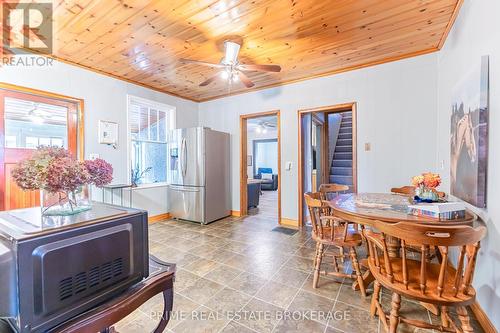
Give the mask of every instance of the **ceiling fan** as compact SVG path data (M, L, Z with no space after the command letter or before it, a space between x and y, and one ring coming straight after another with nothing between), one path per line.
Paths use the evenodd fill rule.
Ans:
M200 86L206 86L211 83L220 78L220 79L229 80L230 83L240 80L248 89L255 85L244 72L247 71L274 72L280 72L282 68L278 65L241 64L238 60L238 54L241 46L239 44L229 41L224 41L225 55L218 64L188 59L180 59L181 63L192 64L198 64L220 69L220 71L215 75L209 78L200 84Z

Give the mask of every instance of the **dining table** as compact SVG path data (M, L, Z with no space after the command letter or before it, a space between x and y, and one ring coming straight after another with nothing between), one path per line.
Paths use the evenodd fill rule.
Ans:
M408 206L412 204L412 198L404 195L392 193L347 193L345 194L340 194L332 198L328 198L327 203L331 209L334 216L364 226L372 227L375 221L380 221L386 223L408 222L433 225L473 225L478 219L477 215L466 209L465 217L446 221L426 216L416 216L408 213ZM398 238L386 236L386 239L389 255L393 257L398 257L400 252L400 242ZM363 275L364 286L368 286L375 279L368 268ZM368 267L367 258L360 261L361 266ZM354 281L353 286L354 290L360 289L358 283ZM427 304L422 304L432 312L436 312L436 309L427 307Z

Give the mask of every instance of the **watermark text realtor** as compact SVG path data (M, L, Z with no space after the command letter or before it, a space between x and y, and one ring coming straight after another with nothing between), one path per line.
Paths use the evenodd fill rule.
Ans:
M1 56L0 65L15 66L43 66L52 65L53 59L48 57L35 55L51 55L53 50L53 4L50 2L37 2L1 1L2 23L2 43L0 47L0 54Z

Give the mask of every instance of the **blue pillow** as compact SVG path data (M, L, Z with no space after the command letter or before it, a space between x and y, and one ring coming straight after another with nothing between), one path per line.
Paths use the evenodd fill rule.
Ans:
M272 173L272 168L258 168L258 173L261 174L261 173L272 174L273 172Z

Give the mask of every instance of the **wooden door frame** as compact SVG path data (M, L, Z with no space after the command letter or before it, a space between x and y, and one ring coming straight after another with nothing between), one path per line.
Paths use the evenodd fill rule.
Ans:
M277 116L277 126L278 166L278 224L281 224L281 185L282 181L281 176L281 145L280 114L280 110L272 110L263 112L240 115L240 210L239 215L244 216L248 215L247 186L248 171L247 160L248 153L247 140L247 123L248 119L257 118L265 116Z
M317 126L321 126L321 142L319 142L320 146L320 150L321 154L319 162L321 166L321 175L317 175L317 179L321 183L326 182L328 177L326 173L325 173L328 168L328 149L329 147L327 137L328 139L328 121L317 116L317 113L312 113L312 122L316 123ZM315 162L318 163L318 161Z
M357 193L357 106L356 102L351 102L349 103L345 103L333 105L314 108L298 110L298 218L299 228L303 226L303 197L304 177L303 173L304 167L304 163L302 155L302 117L306 114L316 112L324 112L326 116L331 113L338 113L346 111L352 111L352 121L353 125L352 129L353 145L352 149L353 157L352 159L353 163L353 191ZM325 121L325 125L329 122Z
M39 102L52 103L57 105L68 106L69 104L68 117L76 117L77 127L75 128L68 128L68 130L76 132L77 141L77 145L76 149L77 153L76 157L80 160L84 160L84 100L50 92L15 85L2 82L0 82L0 90L6 91L5 95L10 95L14 97L18 94L25 94L32 95L34 100L38 100ZM4 112L3 107L3 103L0 102L0 178L3 182L5 176L4 163L4 124L3 117ZM0 187L0 210L4 210L4 193Z

